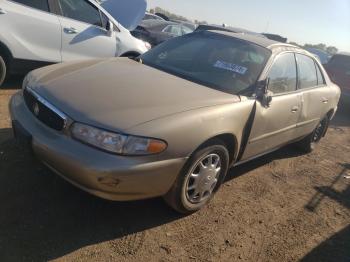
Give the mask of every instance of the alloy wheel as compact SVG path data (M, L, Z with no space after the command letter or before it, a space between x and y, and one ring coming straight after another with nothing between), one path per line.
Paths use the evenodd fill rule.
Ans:
M186 186L186 197L188 201L194 204L197 204L207 200L212 194L218 182L221 169L221 159L219 155L212 153L204 156L197 161L190 170L190 171L187 177Z

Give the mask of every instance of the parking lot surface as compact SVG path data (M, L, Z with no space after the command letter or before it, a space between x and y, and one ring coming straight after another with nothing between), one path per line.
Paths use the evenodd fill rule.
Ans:
M21 78L9 79L0 93L0 261L44 261L48 260L69 261L250 261L350 261L350 177L350 117L348 108L337 113L325 138L313 154L304 155L292 146L287 147L266 156L230 170L227 180L208 206L197 213L190 216L184 217L174 212L160 199L132 202L110 202L91 196L72 186L54 174L17 146L13 137L7 105L10 98L20 87Z

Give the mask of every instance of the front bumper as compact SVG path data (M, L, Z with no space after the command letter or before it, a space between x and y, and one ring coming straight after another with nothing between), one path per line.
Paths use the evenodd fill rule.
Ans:
M106 153L83 144L73 139L64 133L51 129L35 118L35 117L28 109L20 92L13 96L10 102L10 112L12 120L17 122L32 136L31 145L32 150L37 158L56 173L74 185L92 194L106 199L123 201L149 198L164 195L169 191L180 171L187 159L186 158L172 159L161 159L161 156L150 156L134 157L120 156Z

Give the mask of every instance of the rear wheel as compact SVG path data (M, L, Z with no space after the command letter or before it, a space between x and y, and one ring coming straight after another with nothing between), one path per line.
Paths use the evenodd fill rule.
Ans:
M189 214L197 211L209 202L222 183L227 173L229 160L229 153L225 146L221 140L214 140L196 151L187 163L171 189L164 198L169 205L180 213Z
M298 147L307 153L314 151L317 145L325 134L327 130L329 125L329 121L330 121L328 116L325 116L319 123L313 132L302 140L297 143Z
M7 72L7 69L5 61L2 55L0 53L0 88L5 80Z

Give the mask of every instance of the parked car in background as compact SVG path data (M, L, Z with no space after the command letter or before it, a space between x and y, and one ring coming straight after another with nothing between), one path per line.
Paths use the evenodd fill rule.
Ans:
M322 50L315 48L306 48L304 49L315 55L323 65L327 64L328 63L332 56L328 53Z
M55 172L78 187L100 197L112 200L132 200L163 196L170 206L182 213L189 213L199 210L210 200L224 181L229 167L240 164L277 149L287 144L298 141L298 146L307 152L311 152L325 134L330 120L336 111L340 95L339 87L331 82L321 64L309 52L293 46L250 35L213 31L202 31L169 40L135 59L121 58L102 59L54 65L35 70L24 79L22 91L13 96L10 103L10 111L17 139L32 150L38 158Z
M164 14L160 13L157 13L154 15L158 15L156 16L163 18L163 20L173 22L180 24L182 24L189 28L193 31L196 29L197 25L189 21L186 21L177 19L173 19L169 17Z
M169 21L173 22L183 25L187 27L193 31L197 28L197 25L188 21L185 21L172 19Z
M146 4L145 0L132 1L133 5L129 6L128 1L105 1L100 5L92 0L0 0L0 87L7 75L14 73L19 74L44 65L66 61L78 60L99 57L132 56L138 56L150 48L148 44L132 36L129 31L135 28L144 15ZM128 13L122 12L127 7Z
M253 35L256 36L264 38L267 38L261 34L244 29L240 28L233 27L229 26L225 26L206 24L199 24L195 30L195 31L212 30L213 30L236 33Z
M162 17L158 16L157 15L146 12L144 17L143 20L156 20L165 21Z
M168 40L172 38L184 35L193 32L193 30L182 24L177 23L168 21L148 20L144 20L136 29L131 32L133 36L147 42L151 44L151 46L155 46Z
M340 53L333 56L325 67L332 81L338 85L339 85L342 90L342 98L346 104L350 105L350 53Z

